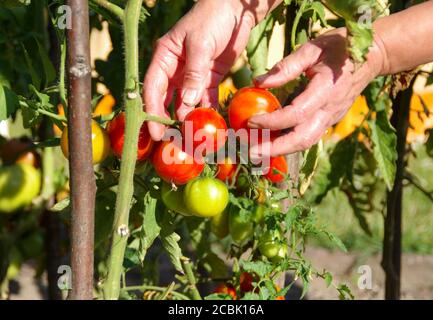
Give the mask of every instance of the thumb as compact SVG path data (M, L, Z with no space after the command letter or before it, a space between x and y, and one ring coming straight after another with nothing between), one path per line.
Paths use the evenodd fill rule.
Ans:
M259 76L254 79L254 84L259 87L264 88L269 88L282 86L288 82L297 78L305 71L317 62L321 53L321 49L311 43L306 43L297 50L280 61L267 73Z
M199 103L203 95L208 76L211 68L211 62L214 52L214 46L200 36L190 36L185 39L186 43L186 54L184 72L184 76L181 94L182 103L190 107L194 106Z

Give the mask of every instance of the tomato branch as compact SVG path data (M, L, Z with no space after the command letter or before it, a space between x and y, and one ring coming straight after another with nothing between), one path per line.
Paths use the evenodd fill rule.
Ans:
M139 68L138 27L142 0L129 0L126 5L124 15L125 67L125 119L126 123L125 136L120 172L118 193L117 194L111 250L108 262L108 273L106 281L104 285L104 297L107 299L118 299L120 291L120 283L123 261L129 233L128 227L129 219L129 212L133 195L133 182L136 160L139 131L142 123L142 118L140 115L142 111L142 102L139 90Z
M107 10L113 14L118 18L121 20L123 20L125 15L123 9L115 4L107 0L91 0L91 2L92 2Z
M194 274L192 270L192 265L189 259L185 257L182 257L181 260L182 266L183 268L189 283L189 289L191 293L194 300L202 300L201 296L196 286L196 280L194 276Z

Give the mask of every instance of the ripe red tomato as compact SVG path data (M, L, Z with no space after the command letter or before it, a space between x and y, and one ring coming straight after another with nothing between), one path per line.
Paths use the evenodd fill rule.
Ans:
M121 158L124 143L125 131L125 116L124 112L122 112L119 114L108 123L107 130L111 142L111 146L114 153L118 158ZM149 155L152 149L153 145L153 141L150 136L146 123L143 123L140 129L138 144L137 157L137 161L142 161L146 159Z
M250 132L248 128L248 121L252 116L265 113L270 113L282 107L281 106L277 98L270 92L264 89L252 87L246 87L248 88L243 88L237 91L230 103L228 111L229 122L231 127L236 130L242 129L246 129Z
M240 276L240 288L241 292L249 292L253 290L253 286L252 283L254 280L254 278L250 273L246 272L242 272Z
M217 178L223 181L233 178L234 175L236 171L237 166L233 162L231 158L230 157L226 157L224 161L224 163L218 163L217 166L218 169L216 177Z
M192 179L198 177L204 169L204 161L199 162L191 155L183 151L183 148L173 141L163 141L158 144L153 153L152 160L153 164L158 175L164 180L169 183L174 183L180 185L185 184Z
M282 174L278 173L274 173L273 169L275 169L282 173L287 174L288 172L288 166L286 160L284 156L279 156L277 157L271 157L270 160L270 166L265 171L265 178L266 178L272 182L277 183L281 182L284 180L284 176Z
M231 296L233 300L236 300L237 298L236 291L234 287L230 284L226 284L222 283L215 289L215 293L225 294Z
M186 142L192 141L192 146L194 150L201 145L203 146L203 154L216 152L223 147L227 139L227 126L225 120L218 112L211 108L204 108L197 108L187 114L181 128L183 137Z

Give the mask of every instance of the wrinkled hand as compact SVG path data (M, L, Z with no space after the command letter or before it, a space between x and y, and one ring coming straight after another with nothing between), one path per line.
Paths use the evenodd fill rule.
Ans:
M176 112L178 119L182 121L187 113L197 104L204 106L218 106L218 84L229 70L235 60L239 56L246 46L250 32L255 23L255 17L246 13L240 2L236 1L226 1L200 0L171 30L158 41L152 60L145 78L143 92L146 112L152 115L168 117L166 107L171 102L174 92L177 91ZM149 122L150 134L154 140L161 140L164 133L164 126L154 122Z
M266 156L263 150L268 150L271 156L288 154L307 149L319 141L328 128L339 121L346 113L357 97L373 78L381 73L384 56L377 37L368 55L367 62L356 70L346 51L346 32L344 28L331 31L303 45L296 51L275 65L267 74L255 78L255 85L264 88L269 88L281 86L304 73L310 80L305 90L288 105L273 113L255 116L249 120L249 126L253 128L267 128L274 130L291 128L290 132L277 138L262 149L258 146L250 148L251 157L259 157Z

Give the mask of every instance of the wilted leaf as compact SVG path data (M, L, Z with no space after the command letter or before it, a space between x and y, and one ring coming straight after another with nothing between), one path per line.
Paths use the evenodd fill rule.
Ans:
M307 189L311 182L313 176L317 167L318 162L320 153L323 148L323 142L321 141L313 146L305 152L304 156L304 160L300 172L300 178L299 191L302 196Z

